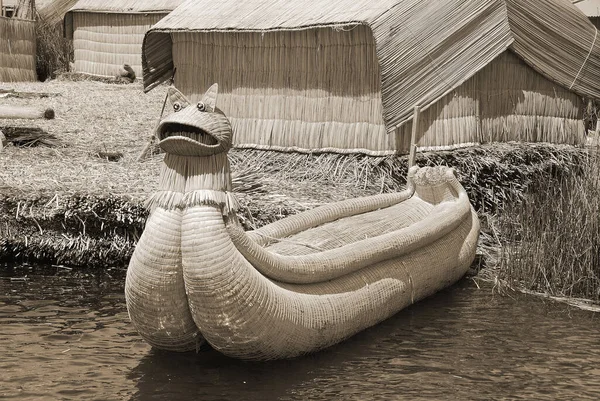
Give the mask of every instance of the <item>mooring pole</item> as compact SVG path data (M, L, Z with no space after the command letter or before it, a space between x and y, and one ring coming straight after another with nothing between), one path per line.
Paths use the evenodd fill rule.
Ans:
M412 129L410 146L410 150L408 164L409 169L415 165L415 159L417 146L416 143L416 137L418 129L420 113L420 106L416 105L415 104L414 109L412 123Z

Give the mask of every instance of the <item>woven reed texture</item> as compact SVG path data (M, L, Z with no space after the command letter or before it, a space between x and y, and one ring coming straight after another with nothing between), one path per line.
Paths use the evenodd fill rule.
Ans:
M231 239L221 206L208 202L170 205L170 211L159 207L154 210L129 267L126 286L128 306L132 320L145 339L155 347L176 350L192 348L192 340L179 347L179 334L172 340L169 333L182 332L173 322L168 323L154 314L181 315L178 311L169 312L167 299L183 300L178 281L163 283L162 275L178 277L180 264L191 315L202 335L218 350L230 356L245 359L272 359L292 357L329 346L392 315L402 308L458 280L465 272L473 258L479 229L477 217L470 206L464 190L453 178L449 183L440 182L438 173L428 178L429 168L424 168L412 198L381 210L356 214L274 242L267 250L275 255L297 255L300 261L295 270L306 268L301 257L318 260L321 251L315 252L316 247L341 250L339 258L351 263L369 263L362 269L340 272L329 280L302 285L283 284L265 276L240 253ZM170 172L160 178L165 191L194 191L227 187L218 176L219 168L212 168L214 179L208 179L209 169L196 168L205 178L194 179L193 164L214 165L209 159L221 156L195 157L167 155L166 162ZM346 202L326 206L336 215L350 214ZM384 249L379 257L367 261L367 252L373 248L371 242ZM144 297L167 286L170 295L159 296L157 301ZM361 255L349 254L339 247L353 242ZM317 268L321 274L331 264L324 257ZM382 202L379 195L358 203L359 213L361 203ZM414 239L422 229L431 234ZM326 220L331 220L330 214L319 214ZM299 219L291 231L295 231L303 219Z
M474 76L491 64L503 62L500 56L509 48L551 81L568 88L579 94L600 96L600 84L594 78L600 71L600 55L595 46L589 51L595 35L595 29L576 7L561 0L550 0L542 13L538 13L535 3L498 0L408 1L364 2L331 1L308 5L303 1L253 0L241 6L231 0L209 5L203 1L187 1L154 26L145 36L143 56L145 89L172 76L172 68L177 67L176 84L192 100L211 82L218 81L222 87L219 106L231 119L236 135L234 142L237 147L280 150L354 152L378 155L406 151L410 135L405 135L414 105L421 106L423 122L419 146L423 149L450 148L478 143L490 136L505 136L507 132L487 134L479 119L480 112L496 103L508 103L509 97L483 106L473 92L485 79ZM525 136L543 138L557 137L556 128L567 115L543 114L533 116L548 117L539 127L540 132L528 133L537 118L530 119L524 132L516 132L514 140ZM567 120L567 143L577 142L570 132L579 131L582 124ZM504 116L511 128L522 118L516 109ZM540 81L540 105L547 97L548 83ZM552 65L559 57L562 61L561 72ZM568 25L564 33L558 31L564 21ZM536 32L547 28L552 35Z
M241 33L237 34L211 33L202 36L191 33L174 33L173 52L179 65L175 80L179 88L196 88L195 93L185 93L189 98L196 99L201 91L213 82L227 82L220 85L219 108L225 111L232 124L237 147L251 147L255 144L266 144L273 146L322 149L327 148L347 148L373 150L394 149L394 137L387 134L381 115L381 101L379 95L378 67L374 44L367 27L361 26L347 33L330 30L298 31L279 33ZM335 68L325 60L337 60L340 64ZM306 61L298 74L298 60ZM243 66L243 74L240 74L239 64Z
M142 72L141 61L141 51L144 34L150 27L164 17L167 13L108 13L86 12L73 12L68 14L72 21L72 29L75 67L75 71L96 76L114 77L120 70L125 63L130 64L137 76L141 76Z
M585 143L586 132L582 118L582 98L571 91L549 80L528 66L511 51L506 51L452 93L447 95L420 115L417 144L421 150L432 150L444 146L460 145L466 143L483 143L517 141L563 143L576 145ZM398 129L398 137L403 139L398 147L402 152L409 152L412 121Z
M203 206L185 209L182 222L182 251L184 278L194 319L204 336L214 348L230 356L245 359L271 359L292 357L331 345L392 315L402 308L454 282L464 274L473 258L478 229L477 219L466 200L467 216L454 209L452 200L444 204L446 218L453 220L457 223L454 229L437 240L427 239L412 251L399 257L393 257L351 273L339 276L332 280L302 285L283 284L269 280L244 258L232 244L219 210ZM365 215L360 221L355 218L350 224L360 231L372 231L375 225L382 227L398 220L388 208L388 219L378 222ZM310 236L313 244L325 238L338 238L338 247L352 236L344 236L345 229L336 230L336 224L321 231L321 237ZM411 214L416 221L425 221L431 231L436 231L435 214L427 215L427 208L414 207ZM408 241L410 236L399 235L390 242L401 243ZM320 268L326 269L328 261L324 259ZM388 240L387 236L377 237L382 241ZM296 237L289 237L290 241L295 242Z
M33 21L11 18L0 17L0 82L32 81L36 80L35 58L36 48L35 22Z
M41 5L36 2L40 19L45 23L53 25L59 22L63 19L65 15L79 0L54 0L52 1L46 2L46 4Z
M579 9L569 1L547 1L542 8L537 2L514 0L506 0L508 15L508 20L515 40L510 48L528 64L553 81L579 94L595 98L600 98L600 42L597 30ZM557 50L549 52L552 47Z
M147 342L158 348L175 351L186 351L196 349L203 340L191 316L185 291L181 266L181 253L180 246L182 213L178 210L167 210L157 207L148 220L144 231L138 242L127 271L125 290L128 312L135 327Z

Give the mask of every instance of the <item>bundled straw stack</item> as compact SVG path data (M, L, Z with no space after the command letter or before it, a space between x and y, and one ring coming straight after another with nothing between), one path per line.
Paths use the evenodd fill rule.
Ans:
M236 135L234 143L236 147L310 152L325 151L379 155L408 152L414 106L422 111L416 135L418 146L423 149L445 149L498 140L523 140L582 143L584 132L579 97L600 97L600 50L595 28L575 6L564 0L548 0L541 11L537 2L504 0L388 0L376 2L362 0L308 1L250 0L240 6L236 0L226 0L218 3L188 0L148 31L143 46L144 82L147 91L171 77L176 70L175 84L190 99L197 99L212 81L220 82L222 108L230 118Z

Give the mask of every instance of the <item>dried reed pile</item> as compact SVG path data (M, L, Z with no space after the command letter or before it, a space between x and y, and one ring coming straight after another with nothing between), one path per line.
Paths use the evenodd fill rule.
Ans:
M13 18L0 17L0 82L32 81L36 79L35 54L36 50L35 21Z

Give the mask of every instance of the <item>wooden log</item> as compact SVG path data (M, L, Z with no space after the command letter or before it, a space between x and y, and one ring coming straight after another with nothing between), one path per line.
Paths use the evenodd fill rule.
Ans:
M48 108L44 110L39 109L30 107L14 106L0 105L0 119L53 119L55 116L54 110L52 108Z
M13 89L6 89L0 88L0 98L22 98L26 99L39 98L44 98L60 96L60 93L38 92L27 92L17 91Z

